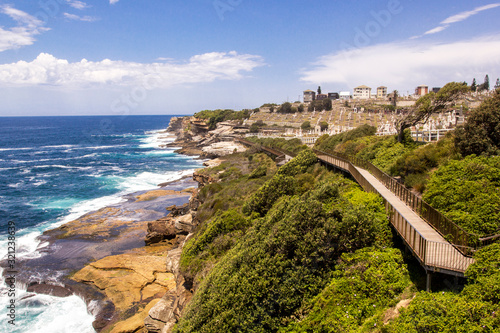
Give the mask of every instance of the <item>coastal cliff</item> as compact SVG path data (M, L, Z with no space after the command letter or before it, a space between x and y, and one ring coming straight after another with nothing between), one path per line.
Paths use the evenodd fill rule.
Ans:
M189 202L163 206L169 212L166 216L151 220L143 216L141 224L135 227L140 232L135 239L145 245L132 248L122 254L94 257L95 261L87 264L70 276L72 282L66 285L67 295L81 289L79 293L90 305L90 300L99 295L99 309L95 314L94 328L98 331L118 333L123 332L170 332L179 319L183 310L192 297L192 286L179 271L180 256L184 245L198 225L197 210L200 204L198 197L199 188L191 188L180 190L168 190L163 187L134 196L134 203L151 203L160 198L166 198L170 196L189 198ZM199 119L192 117L173 117L165 133L176 135L176 141L169 146L180 147L178 153L203 157L218 157L247 149L231 140L234 138L233 126L227 123L219 125L210 132ZM77 220L67 224L52 232L51 237L65 239L71 237L103 240L108 244L114 244L119 240L112 237L118 228L130 230L130 225L125 226L126 220L124 211L110 206L86 217L84 224ZM196 171L192 176L195 183L189 181L185 184L194 184L201 188L215 179ZM112 215L116 220L123 219L122 224L110 225ZM212 160L205 165L216 166L222 160ZM145 214L139 208L127 214ZM168 182L159 186L169 186Z

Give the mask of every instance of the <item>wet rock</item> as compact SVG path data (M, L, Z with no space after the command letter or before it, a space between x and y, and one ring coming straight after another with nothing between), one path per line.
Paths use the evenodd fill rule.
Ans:
M183 215L187 214L190 208L188 203L185 204L181 206L179 206L173 205L166 208L166 210L170 211L169 215L173 217L180 216L178 215Z
M115 308L114 304L110 301L105 301L101 306L100 310L96 316L96 317L93 323L93 326L96 331L99 332L107 326L114 320L116 316L115 313Z
M110 333L127 333L144 332L144 321L152 307L154 307L161 299L155 299L148 304L144 309L139 311L133 316L124 321L117 323L113 328Z
M35 283L31 285L27 288L27 292L32 292L40 294L44 294L59 297L67 297L73 295L73 293L70 289L60 286L53 285L42 283Z

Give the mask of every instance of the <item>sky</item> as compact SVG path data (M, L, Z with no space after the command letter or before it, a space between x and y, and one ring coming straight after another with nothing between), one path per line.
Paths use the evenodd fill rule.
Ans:
M206 109L229 108L233 109L254 108L269 102L278 103L301 100L303 90L321 87L323 92L351 91L355 86L366 85L371 87L386 86L389 91L397 90L402 94L411 94L419 84L439 87L451 81L483 82L487 73L492 87L500 74L500 2L477 0L369 0L320 0L314 1L224 0L0 0L0 116L107 115L144 115L191 114Z

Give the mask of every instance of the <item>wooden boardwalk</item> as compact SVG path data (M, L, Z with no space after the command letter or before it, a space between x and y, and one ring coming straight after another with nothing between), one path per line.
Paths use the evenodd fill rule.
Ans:
M356 180L366 191L380 194L384 200L385 205L390 217L390 221L399 234L428 273L433 272L440 272L457 276L463 276L466 269L473 261L473 259L464 255L461 251L457 250L457 246L449 243L431 226L425 221L403 201L367 170L356 166L347 160L329 155L323 154L317 151L316 154L321 162L343 170L351 174ZM428 275L428 283L430 283L430 275Z

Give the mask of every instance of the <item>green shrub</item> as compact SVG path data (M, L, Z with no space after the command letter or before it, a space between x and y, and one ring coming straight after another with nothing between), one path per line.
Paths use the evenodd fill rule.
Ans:
M431 293L420 292L412 301L407 309L402 309L401 314L398 318L385 327L385 331L389 333L399 333L428 332L432 333L453 332L498 332L500 325L500 318L494 314L499 310L498 304L493 305L490 303L467 298L450 292Z
M353 130L335 135L331 136L325 135L321 136L316 142L314 147L319 150L328 151L334 151L338 144L364 137L369 136L373 136L376 132L376 127L365 124Z
M381 323L376 319L384 312L386 308L395 305L399 297L410 285L409 275L399 250L395 249L380 250L372 248L366 248L351 254L343 254L341 261L337 266L332 279L328 286L317 296L312 301L306 316L299 321L291 324L279 332L359 332L362 326L368 327L368 331Z
M282 138L265 138L249 137L248 140L266 147L274 148L280 150L294 154L298 154L301 150L307 149L307 145L304 145L300 139L294 138L289 140Z
M468 284L464 290L463 293L471 299L479 299L497 304L500 304L500 244L496 243L497 244L492 244L476 252L474 256L475 261L468 268L465 274L468 279Z
M266 176L267 172L267 166L265 165L260 165L249 174L249 179L260 178Z
M268 181L246 201L243 207L243 212L249 216L252 212L257 212L262 216L266 214L275 202L281 197L285 195L293 195L297 189L297 185L296 181L293 177L285 176L281 174L276 174L273 178Z
M179 323L175 332L275 332L289 322L294 314L304 309L309 300L320 292L329 281L338 258L346 248L352 251L365 246L386 246L391 236L384 238L380 235L390 235L387 219L378 214L385 210L377 196L363 197L361 193L355 193L352 182L346 180L338 184L327 182L328 176L324 180L315 182L315 188L300 196L281 196L264 216L253 220L252 226L220 260L204 278ZM352 242L349 236L361 238ZM272 179L278 179L287 176L277 175ZM338 174L329 179L341 179ZM346 189L350 190L349 195L342 194Z
M500 228L500 179L500 156L489 157L477 157L472 155L460 161L452 160L438 168L430 177L423 198L433 207L441 211L448 217L468 231L482 235L497 233Z
M491 156L500 154L500 89L497 89L493 96L482 103L479 108L471 112L464 126L456 129L455 145L464 157L472 154L479 155L483 154Z
M306 170L317 162L317 157L311 149L307 149L302 151L295 157L287 163L278 169L277 174L291 176L295 176L302 173L306 172Z

